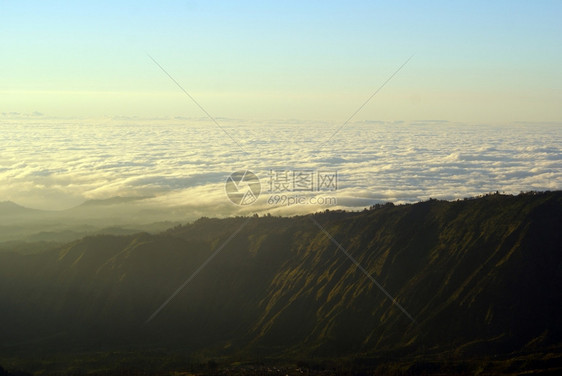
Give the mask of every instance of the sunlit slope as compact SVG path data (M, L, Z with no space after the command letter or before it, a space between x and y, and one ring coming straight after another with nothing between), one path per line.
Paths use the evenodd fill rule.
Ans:
M313 217L416 321L410 320L314 223L311 216L288 218L264 217L257 218L205 219L156 235L98 236L85 238L52 251L35 255L0 254L0 320L3 326L1 345L7 349L35 347L70 349L79 344L81 348L144 346L166 346L198 350L209 349L210 353L242 356L246 354L283 354L288 357L335 356L350 354L445 352L453 350L460 356L542 348L562 342L562 238L562 192L510 196L496 195L454 202L430 201L404 206L385 205L358 213L326 212ZM237 229L241 231L147 324L148 319Z

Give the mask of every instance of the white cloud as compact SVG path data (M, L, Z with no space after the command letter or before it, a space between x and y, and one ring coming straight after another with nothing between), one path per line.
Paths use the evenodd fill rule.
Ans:
M519 124L499 126L470 125L436 121L408 123L360 122L346 125L331 141L321 146L340 124L297 122L293 121L258 124L238 120L220 119L221 125L251 155L246 155L226 133L205 119L106 119L102 121L40 118L6 118L1 120L2 137L0 141L0 201L10 200L27 206L50 209L67 208L87 199L134 195L155 197L145 202L148 207L165 206L185 207L193 215L218 215L247 214L257 211L290 214L326 209L321 205L300 205L273 207L267 203L268 192L263 192L257 204L239 208L228 201L224 191L224 182L231 172L248 169L258 174L266 191L269 169L338 171L338 191L321 193L338 198L337 207L357 209L380 201L413 202L431 197L449 199L461 198L498 190L513 193L528 190L562 190L562 124Z

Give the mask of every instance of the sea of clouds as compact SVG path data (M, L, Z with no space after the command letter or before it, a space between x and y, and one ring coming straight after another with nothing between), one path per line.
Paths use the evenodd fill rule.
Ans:
M562 189L562 124L546 124L518 123L495 125L457 123L442 121L396 122L352 122L333 135L342 124L298 121L252 122L217 118L218 126L208 119L155 119L111 118L99 120L0 116L0 201L12 201L27 207L58 210L73 207L87 200L121 196L148 197L141 202L148 207L185 207L195 215L218 216L254 213L292 214L340 208L357 210L380 202L414 202L430 198L457 199L496 191L515 194L521 191ZM277 191L269 189L273 173L283 171L337 172L337 189L306 192ZM261 193L256 203L240 206L231 203L225 192L225 182L231 173L245 170L253 171L261 181ZM274 196L306 196L308 201L292 205L270 200ZM329 201L329 205L310 204L310 197L334 197L338 202Z

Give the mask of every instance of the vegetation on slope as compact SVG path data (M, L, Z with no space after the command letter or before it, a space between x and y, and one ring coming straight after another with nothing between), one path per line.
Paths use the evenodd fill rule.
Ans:
M548 192L515 196L495 195L452 202L431 200L413 205L382 205L357 213L333 211L291 218L274 217L214 219L204 218L154 236L146 233L122 236L94 235L39 254L0 253L1 349L6 361L25 358L29 351L60 354L133 351L139 354L165 348L165 354L181 353L193 361L193 357L238 360L376 359L388 363L399 359L443 361L503 357L509 354L558 354L562 340L562 238L562 192ZM150 322L145 322L208 257L241 227L240 231L204 269ZM318 223L416 319L413 323L314 223Z

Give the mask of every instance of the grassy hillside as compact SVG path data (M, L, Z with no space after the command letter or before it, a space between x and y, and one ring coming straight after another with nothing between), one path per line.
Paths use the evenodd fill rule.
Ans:
M550 354L558 360L562 343L562 192L514 195L495 195L453 202L431 200L413 205L396 206L387 204L356 213L328 211L310 216L213 219L205 218L154 236L144 233L122 236L91 236L39 254L0 253L0 290L2 334L0 344L0 363L36 370L68 364L70 359L94 359L92 370L109 361L98 354L149 352L163 368L170 354L183 354L177 364L216 358L227 364L237 361L302 361L355 360L369 368L372 360L385 364L408 359L413 372L433 369L426 365L420 366L419 359L441 362L480 359L505 359L529 356L539 362L533 367L562 367L557 361L542 359ZM150 322L145 322L208 257L239 229L218 255ZM319 224L413 317L413 322L318 228ZM31 352L44 354L41 361L29 362Z

